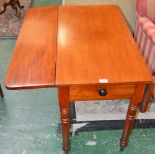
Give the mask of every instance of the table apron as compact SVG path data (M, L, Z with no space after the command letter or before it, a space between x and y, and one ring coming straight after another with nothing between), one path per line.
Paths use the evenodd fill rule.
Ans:
M70 100L73 101L79 101L96 100L105 100L122 99L132 99L135 93L136 85L134 84L120 85L120 84L118 85L108 85L90 86L73 86L69 87L69 92ZM101 96L99 92L101 90L105 90L106 92L106 94L102 96Z

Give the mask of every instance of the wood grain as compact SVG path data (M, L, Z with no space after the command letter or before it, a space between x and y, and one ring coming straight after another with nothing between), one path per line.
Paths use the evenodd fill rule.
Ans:
M144 92L146 85L146 84L137 84L135 91L135 93L129 105L128 110L126 116L126 118L123 129L122 137L120 141L120 147L122 151L128 144L128 140L132 130L133 126L137 111L137 108L140 101L141 103L141 98L142 100Z
M57 7L39 7L37 8L31 8L27 13L17 41L15 49L6 75L5 82L5 86L9 89L15 89L34 88L47 87L51 87L54 85L55 81L55 72L56 50L57 27Z
M58 42L57 51L57 60L56 81L56 85L71 85L94 84L98 84L100 79L108 79L109 83L137 82L152 81L151 76L137 47L121 13L117 6L63 6L59 8Z
M69 92L69 88L67 87L58 87L59 104L60 108L61 120L61 125L63 140L63 150L65 151L69 151L70 149L70 138L69 140L70 134L70 107Z
M114 99L119 99L130 98L131 100L128 111L124 128L120 145L122 149L127 146L127 142L131 131L136 113L137 106L142 100L146 84L152 84L152 78L136 45L131 35L118 7L117 6L69 6L33 8L28 11L23 24L7 74L5 80L5 86L9 89L16 89L37 88L58 86L58 91L63 140L63 150L66 151L70 150L69 136L70 134L70 111L69 102L76 100L91 100ZM99 88L104 88L107 92L106 96L99 96ZM147 97L148 102L151 95L152 88ZM142 109L146 109L147 105Z

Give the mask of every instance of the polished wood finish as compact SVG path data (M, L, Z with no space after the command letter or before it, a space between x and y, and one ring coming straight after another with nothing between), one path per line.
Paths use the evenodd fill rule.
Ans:
M69 140L70 134L70 107L69 92L69 88L67 87L60 87L58 88L59 104L60 107L61 121L62 134L63 138L63 150L65 151L69 151L70 149L70 144Z
M127 146L129 135L132 129L138 105L142 105L142 111L147 110L148 102L153 91L152 86L152 78L136 45L130 33L123 17L118 7L113 5L111 6L68 6L52 7L34 8L29 10L27 14L20 34L17 43L5 80L5 86L10 89L21 89L30 88L51 87L55 86L58 87L59 104L60 108L63 143L63 150L66 151L70 150L70 142L69 138L70 128L70 102L77 100L92 100L115 99L121 99L128 98L132 101L129 106L121 140L120 143L120 148L123 149Z
M92 86L84 86L70 87L70 99L71 101L75 101L92 100L98 100L119 99L119 98L124 99L131 99L133 96L135 92L135 87L137 86L133 84L129 85L121 85L115 84L117 85L108 85ZM102 89L104 88L107 92L108 93L104 96L100 96L99 94L99 91L102 87Z
M146 85L144 84L138 84L135 90L135 94L131 100L131 101L129 105L126 117L126 119L123 130L122 137L120 141L120 149L122 150L126 147L128 143L128 139L132 129L136 115L137 112L137 108L140 101L141 103L141 99L142 100L145 88Z
M34 88L47 87L51 87L54 85L55 81L55 71L56 53L56 49L57 27L57 7L44 7L38 8L40 7L36 8L31 8L27 13L17 41L15 49L11 60L7 74L5 80L5 84L8 89L15 89Z
M139 54L139 50L136 45L124 19L118 7L116 6L63 6L59 8L58 42L57 53L57 60L56 81L56 85L73 85L94 84L98 84L100 79L107 79L109 83L136 82L150 81L150 75L148 70L141 55Z

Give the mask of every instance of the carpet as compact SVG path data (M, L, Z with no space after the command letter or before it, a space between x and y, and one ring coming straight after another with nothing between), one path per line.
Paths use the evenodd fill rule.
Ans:
M30 7L32 0L20 0L21 5L24 5L24 9L21 9L20 12L21 13L20 17L17 17L14 10L9 6L7 8L6 12L2 14L0 14L0 39L7 38L17 38L18 35L20 30L21 25L23 21L26 10ZM10 0L0 0L0 11L4 10L3 9L3 6L4 2L8 2Z

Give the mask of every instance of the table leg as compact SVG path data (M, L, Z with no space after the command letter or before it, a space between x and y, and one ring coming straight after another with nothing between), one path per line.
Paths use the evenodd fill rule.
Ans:
M125 123L123 131L122 137L120 141L120 148L123 152L123 149L127 146L128 142L128 138L131 132L133 125L136 115L137 110L137 106L133 105L133 102L131 102L129 106L127 114Z
M69 93L69 88L67 87L60 87L58 88L59 104L60 108L61 122L62 133L63 139L63 150L66 152L70 150L70 139L69 141L70 133L70 108Z
M134 96L133 97L129 105L126 117L126 119L123 130L122 137L120 141L120 148L123 152L123 149L127 146L128 142L128 139L133 127L134 121L136 116L138 105L142 100L144 92L146 85L147 84L139 84L141 85L137 85Z
M150 99L152 95L154 87L154 85L152 82L151 84L147 84L145 90L144 95L142 101L139 105L139 109L141 113L142 111L142 113L147 111L148 106L150 102Z

